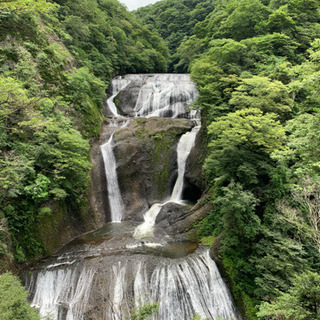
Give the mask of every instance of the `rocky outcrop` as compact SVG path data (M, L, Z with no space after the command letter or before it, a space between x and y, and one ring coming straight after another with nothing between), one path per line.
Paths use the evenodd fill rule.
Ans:
M207 196L204 195L196 204L192 205L186 205L182 206L178 204L174 203L169 203L163 207L158 216L156 221L157 225L157 229L161 230L165 230L167 235L174 235L181 234L184 238L188 238L193 237L193 233L194 223L203 219L213 207L209 200L208 202Z
M187 119L141 118L134 118L128 127L117 128L114 135L114 151L117 162L117 171L119 184L126 212L125 215L125 220L130 220L143 221L143 215L153 203L160 202L171 194L172 190L177 174L176 148L181 135L190 130L194 125L193 121ZM91 200L93 208L96 213L97 224L101 226L107 221L110 214L108 204L108 194L106 182L105 170L99 147L100 142L92 148L92 161L94 165L92 172L92 185L94 189L92 193ZM108 128L108 124L105 124L101 139L107 140L112 128Z
M203 166L206 155L206 150L204 141L205 137L205 132L206 128L203 124L196 138L195 145L190 154L187 160L185 178L185 183L184 198L189 199L195 201L201 198L202 194L206 188L206 180L203 173Z

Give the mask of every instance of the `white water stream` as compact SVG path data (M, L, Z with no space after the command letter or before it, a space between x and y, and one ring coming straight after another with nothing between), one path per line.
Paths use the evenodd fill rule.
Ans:
M120 116L117 109L115 102L114 103L115 98L119 93L121 91L127 87L130 83L131 81L127 79L123 79L120 77L121 78L112 80L111 84L112 88L112 95L111 97L107 99L107 104L110 110L114 117L118 117Z
M33 306L38 307L43 317L47 316L57 320L77 320L90 319L90 297L93 291L98 291L98 296L105 297L104 303L100 306L103 317L92 319L105 320L124 320L132 308L141 306L150 303L158 303L159 309L158 315L151 319L157 320L190 320L196 314L215 320L219 318L226 319L239 319L228 290L220 275L215 262L210 258L209 250L197 252L182 259L173 259L163 258L150 273L147 261L142 257L133 264L130 260L116 261L109 267L109 271L104 273L103 279L97 279L97 274L103 272L97 258L89 265L77 263L77 266L70 266L62 268L54 268L48 267L37 273L33 273L28 282L29 289L37 288L32 300Z
M116 222L121 222L123 215L124 207L120 191L116 169L117 165L113 151L113 133L108 142L101 146L101 150L104 162L106 175L107 179L108 193L109 203L111 214L111 221Z
M176 182L171 196L170 201L174 201L178 202L182 200L182 194L183 190L184 178L186 167L186 163L189 155L191 151L194 146L196 137L200 129L200 126L197 126L192 129L192 131L188 132L182 136L179 142L177 149L178 174L177 180Z

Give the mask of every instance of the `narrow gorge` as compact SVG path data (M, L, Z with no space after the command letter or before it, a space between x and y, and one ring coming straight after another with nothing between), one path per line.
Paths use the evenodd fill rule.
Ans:
M39 309L42 317L57 320L116 320L129 319L133 309L153 303L158 305L157 314L151 319L166 320L190 320L195 314L212 319L240 319L229 292L207 248L199 246L192 230L193 223L207 213L208 205L201 197L202 189L197 153L201 146L201 125L200 114L190 106L197 96L197 90L187 74L143 74L119 76L113 80L109 89L109 97L104 104L104 112L108 120L103 125L99 142L94 144L91 155L93 165L91 199L96 231L85 234L75 239L49 258L25 272L24 279L32 305Z

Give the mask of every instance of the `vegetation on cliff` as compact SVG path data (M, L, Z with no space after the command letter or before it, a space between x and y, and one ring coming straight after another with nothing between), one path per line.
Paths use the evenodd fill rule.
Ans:
M36 310L30 307L29 303L27 302L27 298L28 294L18 279L10 273L5 273L0 276L0 312L2 320L39 320L40 318Z
M14 259L19 262L46 254L36 231L37 224L45 216L55 214L57 202L64 205L77 223L81 223L87 210L86 194L88 193L90 164L89 157L90 143L99 133L102 120L102 104L108 83L113 74L131 72L162 72L166 70L167 64L166 59L168 50L162 40L137 22L135 17L131 14L116 0L97 1L93 0L61 1L52 2L27 0L1 1L0 2L0 182L0 271L8 266Z
M135 13L139 20L150 30L158 32L161 37L167 41L171 53L170 60L170 71L185 72L184 67L179 62L179 54L177 53L177 49L181 44L182 41L192 35L193 35L193 28L198 22L203 21L206 17L214 8L214 1L208 0L165 0L145 7L139 8Z

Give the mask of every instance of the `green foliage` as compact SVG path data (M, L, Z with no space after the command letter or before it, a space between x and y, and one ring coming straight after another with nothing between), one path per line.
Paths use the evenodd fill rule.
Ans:
M185 72L191 60L191 56L193 58L202 51L200 42L189 41L187 46L180 48L178 53L175 52L186 37L192 36L192 29L198 22L203 20L214 8L214 2L207 0L187 0L164 0L151 5L138 9L135 13L138 18L148 29L159 33L162 38L166 40L172 55L170 60L170 69L180 72ZM187 61L177 62L181 53ZM192 53L189 49L192 46ZM188 47L188 52L184 49Z
M130 317L131 320L145 320L149 319L155 315L158 311L158 304L154 303L149 303L151 304L144 305L139 308L137 309L139 310L134 310Z
M5 273L0 276L0 312L2 320L33 320L40 319L40 317L36 311L28 304L27 299L27 293L21 284L18 278L9 273Z
M137 21L133 14L126 11L124 6L117 1L113 0L105 0L101 1L91 0L81 0L73 1L69 0L62 3L59 9L59 19L65 32L70 35L66 42L69 49L77 58L81 66L85 66L92 70L95 75L104 80L109 80L115 73L152 72L162 72L166 71L167 65L168 50L166 45L162 39L155 33L142 26Z
M287 164L296 176L301 177L306 174L313 175L318 175L320 171L319 154L319 150L317 147L320 136L320 114L301 114L294 119L287 122L286 129L289 134L288 141L288 149L280 152L275 153L274 158L275 158Z
M297 307L295 316L293 309L286 314L277 311L276 298L282 292L284 298L278 298L283 308L293 294L293 280L304 271L318 271L320 259L319 248L319 206L318 197L319 165L318 145L319 137L319 44L318 35L320 18L319 1L252 1L218 0L209 14L195 25L191 34L182 41L175 55L177 67L191 70L191 76L198 86L199 95L194 105L202 109L208 131L207 140L207 158L204 166L213 208L199 225L198 235L219 238L220 259L231 284L234 296L246 319L256 319L257 307L263 301L268 301L261 310L265 319L307 319L306 314L299 316L301 308L296 299L292 298Z
M8 0L3 0L0 4L0 12L28 12L28 11L40 13L45 13L56 9L58 5L45 1L47 0L14 0L16 1Z
M296 320L319 319L320 311L320 277L317 273L307 272L296 277L293 284L293 287L289 289L287 293L281 293L276 300L270 303L264 302L260 307L258 314L259 319L273 319Z
M204 318L199 315L200 314L196 314L189 320L210 320L208 318ZM216 319L219 320L223 320L220 318Z
M285 133L283 128L276 119L276 115L271 113L264 114L259 109L252 108L248 109L243 109L219 118L208 127L208 132L211 136L211 140L208 146L209 150L208 156L205 163L205 168L208 178L217 185L228 183L232 180L239 181L248 188L252 188L257 186L261 183L268 183L268 169L271 162L270 155L273 151L283 149L283 144L285 140Z
M261 240L254 246L255 253L251 255L250 262L254 264L257 271L255 280L256 288L254 292L255 296L262 300L269 300L276 296L279 290L284 291L289 289L294 275L310 269L309 262L307 258L307 254L302 245L297 239L293 239L285 235L284 231L275 223L279 223L278 217L274 216L275 221L271 226L265 227L261 230L262 236Z
M265 113L269 112L278 114L282 118L291 111L291 106L294 104L289 95L287 88L279 81L272 81L265 77L252 76L251 78L241 80L240 84L232 94L232 98L229 100L229 104L234 106L239 109L246 108L257 108L261 110Z

